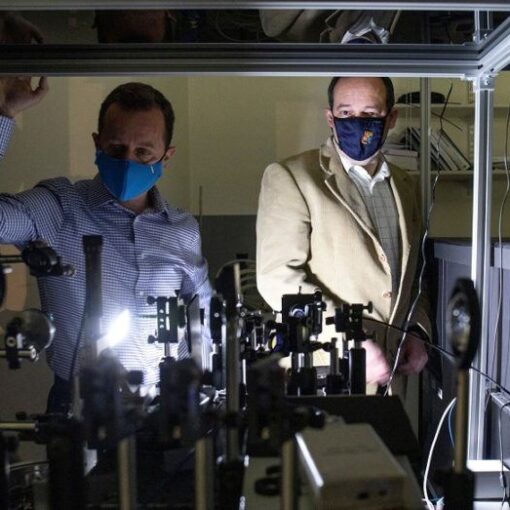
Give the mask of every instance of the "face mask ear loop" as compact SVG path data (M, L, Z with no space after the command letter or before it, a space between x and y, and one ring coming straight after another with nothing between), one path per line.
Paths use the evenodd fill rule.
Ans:
M162 157L154 164L162 163L165 156L166 152L169 149L167 148L164 153ZM150 165L151 171L151 172L154 176L155 170L154 172L153 164Z
M168 152L169 147L168 146L165 150L164 154L163 155L156 163L156 164L158 163L162 163L165 157L167 150ZM154 171L152 165L151 166L152 173L154 173Z

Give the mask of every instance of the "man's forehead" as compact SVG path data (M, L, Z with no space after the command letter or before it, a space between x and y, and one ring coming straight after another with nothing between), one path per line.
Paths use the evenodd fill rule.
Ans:
M135 137L139 143L146 145L153 144L161 137L163 140L166 127L163 114L158 108L147 110L127 110L120 108L118 104L114 103L107 109L104 119L101 134L103 141L106 137L110 142L122 143Z
M384 83L381 78L362 77L345 77L338 80L334 89L334 95L335 103L349 103L350 101L357 100L361 98L366 99L368 103L379 104L385 104L387 91Z
M148 109L126 109L117 103L113 103L108 108L105 113L103 121L103 130L114 129L117 131L138 129L142 130L151 131L165 129L165 120L162 111L156 107Z

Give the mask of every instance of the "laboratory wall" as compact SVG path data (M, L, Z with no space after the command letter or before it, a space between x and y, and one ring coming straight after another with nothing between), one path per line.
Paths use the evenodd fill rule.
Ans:
M13 192L29 188L39 180L58 175L68 176L72 181L95 175L94 152L91 133L97 130L97 113L102 99L117 84L133 80L147 82L158 88L172 101L176 116L174 143L177 149L175 157L168 163L160 187L171 204L188 209L195 214L214 215L255 215L260 181L264 168L271 162L319 145L329 134L324 118L329 78L281 77L91 77L50 79L50 93L40 104L20 115L17 121L18 127L6 158L0 163L0 183L2 191ZM439 183L437 200L432 223L432 235L456 237L470 235L472 180L469 175L455 175L445 171ZM442 123L446 132L466 155L472 154L472 126L474 110L468 82L433 79L433 90L446 96L451 82L453 89ZM510 79L503 74L497 80L494 131L494 155L501 160L503 156L506 108L510 98ZM408 126L419 126L419 106L401 105L398 124L389 137L397 141ZM405 93L419 90L419 80L411 78L394 79L397 99ZM498 203L504 182L500 174L494 180L494 205ZM440 108L435 104L432 111L432 126L439 129Z
M170 204L187 209L201 219L205 254L209 259L212 275L225 262L241 251L254 258L255 242L255 222L260 181L265 167L271 162L317 146L330 135L324 118L329 78L281 77L187 77L108 77L50 78L50 91L41 103L19 116L15 133L7 155L0 163L0 191L13 193L30 188L42 179L63 175L72 180L92 177L96 173L91 133L97 130L97 114L102 100L117 84L134 80L149 83L162 91L173 102L176 118L174 144L177 149L175 156L166 165L159 187ZM472 178L469 174L444 172L437 187L431 225L431 237L471 237ZM2 419L11 418L15 410L43 411L45 397L51 378L44 364L25 367L13 376L1 363L0 374ZM442 120L445 129L466 155L472 150L473 105L468 83L455 80L450 98L451 103ZM9 275L9 289L5 309L17 310L38 305L35 283L22 267L16 267L14 275ZM506 110L510 97L510 78L503 74L497 79L494 155L501 160L504 152ZM392 137L396 142L407 126L419 124L419 107L415 105L401 108L400 118ZM497 234L497 216L507 180L501 171L494 179L493 214L493 235ZM395 79L396 98L405 93L419 90L419 79ZM433 90L447 96L450 80L433 80ZM433 128L439 128L440 108L433 106ZM503 236L510 236L510 218L506 213L503 223ZM19 402L18 389L24 385L29 398ZM0 324L5 324L6 310L0 314ZM12 248L3 248L3 254Z

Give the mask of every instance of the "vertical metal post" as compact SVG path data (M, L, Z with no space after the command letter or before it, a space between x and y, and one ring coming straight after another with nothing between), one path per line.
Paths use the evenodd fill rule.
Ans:
M298 506L297 485L297 449L295 437L293 436L283 441L281 449L281 491L280 510L297 510Z
M119 506L119 510L136 510L137 506L137 488L136 465L136 440L134 436L130 436L120 440L117 446L117 462L118 464L117 475Z
M231 320L227 328L226 351L226 405L227 413L231 416L238 415L240 410L240 344L241 325L239 319ZM226 460L231 462L238 461L240 457L239 440L239 431L237 426L229 426L227 429Z
M431 202L431 149L430 145L431 125L431 78L420 78L420 111L421 115L420 124L420 185L421 193L422 215L424 222L427 217Z
M481 316L481 339L478 352L473 363L479 370L486 371L487 367L487 354L489 334L488 306L490 257L491 215L492 197L492 148L494 77L490 75L482 75L474 80L475 112L473 198L471 276L480 302ZM470 392L469 442L468 455L469 459L478 459L483 458L483 451L485 431L485 413L486 381L471 371Z
M473 35L473 41L478 44L482 42L485 39L492 29L493 25L493 13L489 11L485 11L475 10L474 13L474 19L475 31Z
M469 370L458 370L457 379L457 395L455 419L455 439L454 462L453 471L460 474L466 472L467 448L467 437L466 437L468 421L469 380Z
M9 454L7 442L4 436L0 430L0 508L8 509L10 507L9 502L9 475L10 471Z
M195 510L213 510L215 506L214 491L214 450L211 437L208 434L196 441L195 446Z

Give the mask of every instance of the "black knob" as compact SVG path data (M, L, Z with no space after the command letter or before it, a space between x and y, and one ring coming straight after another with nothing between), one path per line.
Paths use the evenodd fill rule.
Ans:
M127 380L128 384L135 385L142 385L144 381L144 375L142 371L138 370L132 370L127 373Z

